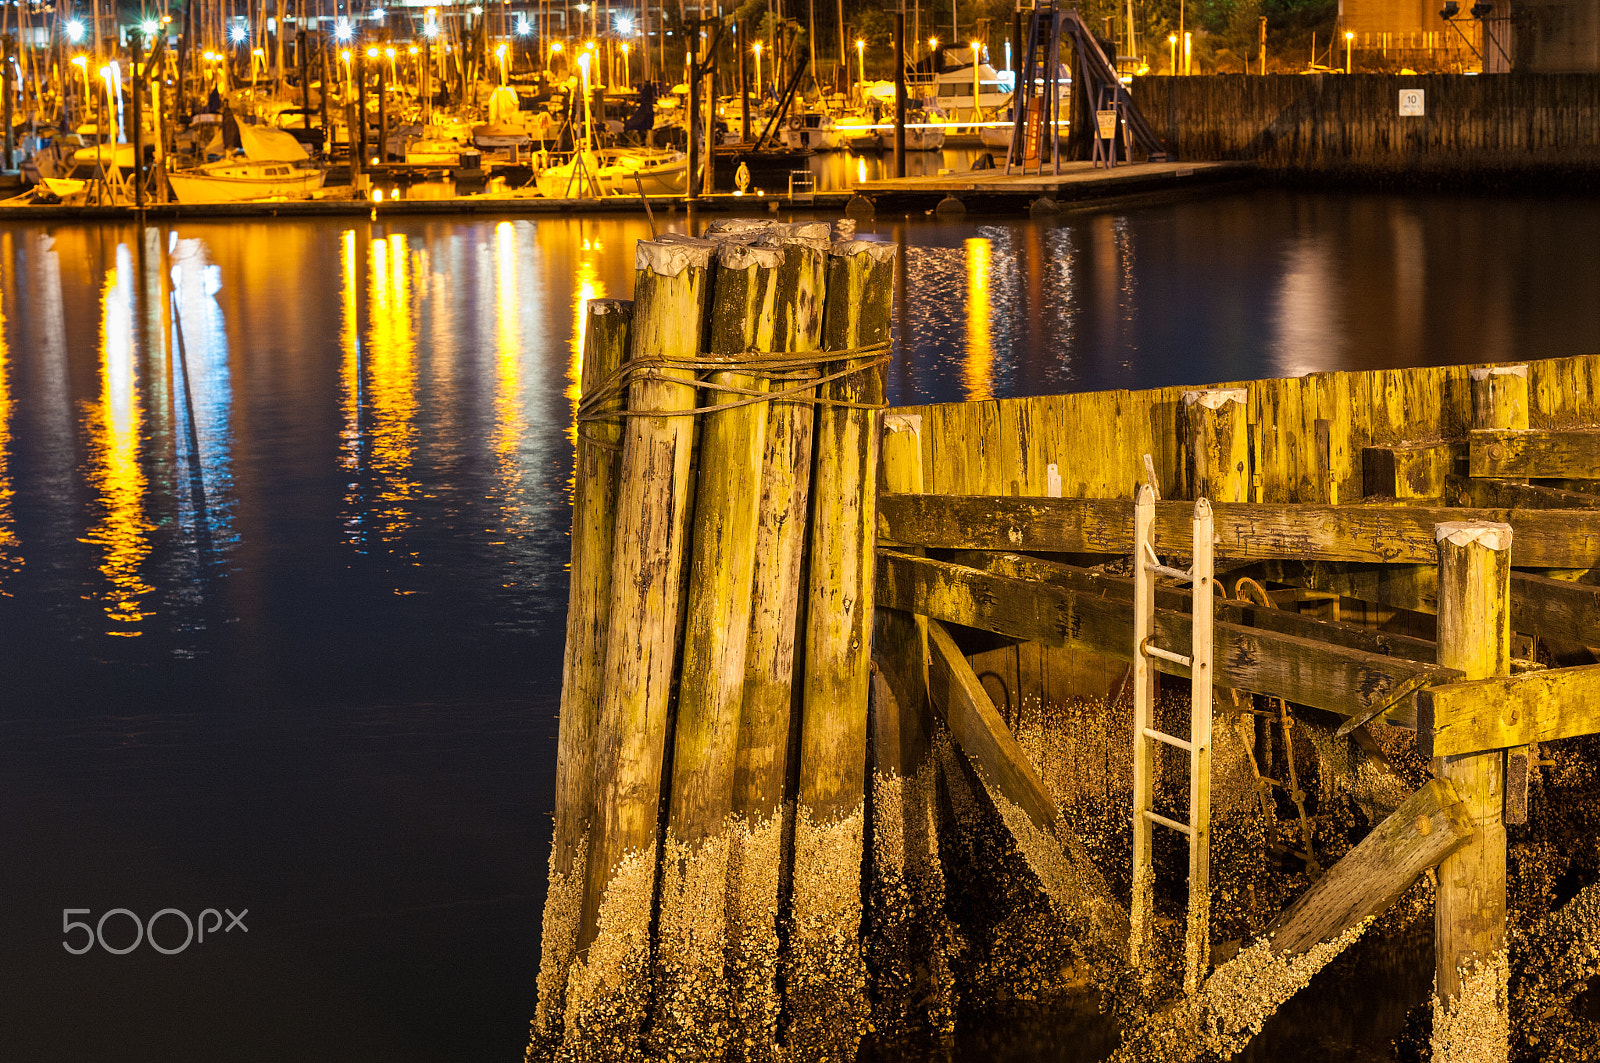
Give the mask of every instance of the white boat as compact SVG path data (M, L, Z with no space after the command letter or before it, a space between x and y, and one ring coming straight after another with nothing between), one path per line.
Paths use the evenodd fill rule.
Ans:
M832 151L841 147L841 136L831 115L822 113L791 114L786 120L781 139L784 147L795 150Z
M167 180L176 201L186 205L272 199L305 199L323 186L327 171L310 163L303 147L288 134L262 127L241 124L239 128L243 156L205 164L193 169L168 173Z
M537 175L536 184L540 194L548 198L586 198L598 195L638 195L641 187L646 195L681 195L687 191L687 157L683 152L628 149L605 149L583 153L581 170L576 159L546 168Z
M913 116L908 114L905 136L906 151L936 151L942 149L946 136L946 130L942 125L928 122L924 116ZM893 151L895 144L895 134L892 126L887 129L877 128L849 138L850 150L859 154Z
M465 149L463 145L457 141L444 139L416 139L407 143L402 155L404 162L409 165L431 165L456 166L460 164L460 155Z

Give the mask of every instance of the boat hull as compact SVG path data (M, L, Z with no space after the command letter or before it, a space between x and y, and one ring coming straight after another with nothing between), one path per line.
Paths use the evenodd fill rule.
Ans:
M225 175L177 172L166 175L175 200L185 205L237 202L279 198L303 200L322 187L326 176L323 170L298 170L289 175L259 178L235 177Z

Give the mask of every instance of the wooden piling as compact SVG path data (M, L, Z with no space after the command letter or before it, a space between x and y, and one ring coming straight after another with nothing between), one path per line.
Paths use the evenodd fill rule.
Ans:
M652 1035L653 1049L668 1057L715 1058L729 1038L731 1014L724 968L727 939L726 906L716 902L727 888L733 788L744 685L767 420L766 403L754 403L703 415L700 433L684 637L659 914L657 1016ZM774 297L783 251L729 240L718 247L707 348L712 356L770 352L775 328ZM741 372L710 372L707 382L724 387L765 391L767 379ZM707 389L700 400L707 406L739 399L737 394Z
M756 1061L777 1057L779 990L778 895L788 833L785 801L796 693L796 643L801 607L815 409L803 394L797 398L768 401L750 621L743 677L743 698L732 797L737 832L731 855L728 891L729 938L728 973L732 1009L743 1033L733 1057ZM821 347L828 226L813 222L808 225L766 225L752 238L779 246L783 255L776 285L772 349L801 355ZM818 374L804 369L774 383L791 388Z
M1474 826L1474 838L1439 864L1435 923L1436 967L1432 1046L1435 1063L1505 1060L1508 1052L1507 967L1505 948L1506 884L1506 836L1503 818L1505 752L1497 751L1435 758L1434 773L1452 783ZM1465 521L1439 524L1436 528L1439 553L1438 664L1461 671L1467 680L1509 675L1510 652L1509 593L1511 526L1489 522Z
M873 640L874 681L871 714L872 775L871 876L867 917L868 964L877 990L876 1025L947 1032L954 1027L955 987L949 961L953 931L945 914L945 884L938 837L937 766L933 758L929 689L928 620L922 615L881 608L875 610ZM881 492L920 493L924 484L920 446L921 416L895 415L884 418L879 487Z
M631 416L624 425L608 629L596 741L593 821L578 943L580 954L569 977L563 1057L577 1059L636 1047L648 994L651 914L656 878L658 820L669 703L678 641L694 422L689 416ZM631 362L697 359L701 346L713 243L681 238L638 243ZM631 410L685 411L694 407L697 395L694 370L654 365L631 382L626 406Z
M594 750L609 621L617 484L621 462L621 420L614 418L579 422L575 457L569 600L559 722L555 816L548 891L542 926L542 949L532 1043L549 1052L559 1043L568 972L577 943L593 805ZM589 396L621 366L629 349L634 304L616 300L593 300L587 306L580 382L581 394ZM596 413L621 409L621 392L598 406Z
M825 405L818 413L812 499L810 566L808 591L787 990L791 1012L790 1047L813 1059L849 1059L867 1025L866 974L859 945L870 641L874 596L875 506L880 414L872 409ZM842 240L829 249L824 320L824 349L844 351L888 341L893 297L893 244ZM884 393L882 370L857 360L829 363L829 371L858 370L819 389L824 398L849 403L880 403Z
M1249 502L1250 466L1247 421L1248 390L1240 388L1185 391L1183 399L1187 428L1186 482L1192 499L1206 498L1214 502Z

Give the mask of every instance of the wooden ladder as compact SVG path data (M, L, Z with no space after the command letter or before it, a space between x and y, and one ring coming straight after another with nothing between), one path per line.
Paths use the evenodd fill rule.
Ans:
M1152 825L1160 824L1185 834L1189 840L1189 897L1185 944L1185 994L1197 992L1209 966L1209 864L1210 756L1212 739L1214 568L1214 522L1210 503L1203 497L1195 503L1193 523L1193 565L1187 572L1160 564L1154 548L1156 500L1152 487L1140 486L1135 509L1133 796L1132 891L1129 963L1147 984L1150 978L1148 951L1153 913ZM1155 580L1159 575L1192 583L1191 649L1188 656L1154 645ZM1156 674L1151 657L1173 662L1191 670L1191 734L1187 741L1155 729ZM1154 743L1169 745L1189 753L1190 777L1189 819L1187 823L1158 814L1153 807Z

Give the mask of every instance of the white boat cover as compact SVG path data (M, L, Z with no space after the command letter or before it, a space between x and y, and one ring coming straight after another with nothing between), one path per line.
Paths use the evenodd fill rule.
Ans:
M256 126L240 123L238 127L242 151L249 160L256 162L278 162L302 160L309 158L303 146L289 133L262 126Z

